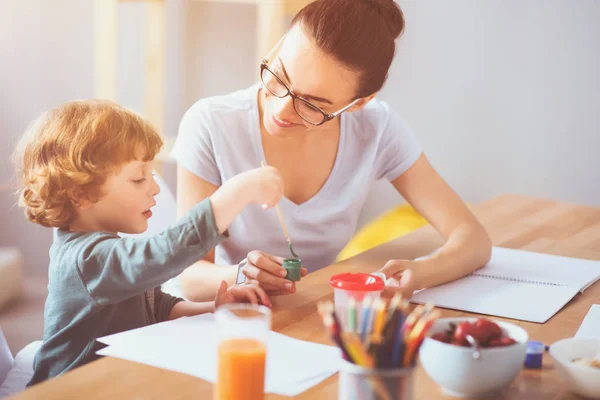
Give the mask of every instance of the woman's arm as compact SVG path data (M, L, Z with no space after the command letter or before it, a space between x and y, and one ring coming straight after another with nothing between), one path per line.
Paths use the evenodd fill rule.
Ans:
M187 299L196 302L201 302L213 300L221 282L225 281L228 285L234 285L237 274L237 265L229 266L215 265L214 260L214 248L202 259L190 266L179 276L182 292ZM281 265L277 258L260 252L251 252L248 256L248 263L244 269L244 274L249 278L259 281L262 287L266 289L270 295L293 293L295 289L293 283L281 277L285 275L286 271ZM213 195L219 187L208 182L182 167L178 165L177 178L177 214L178 218L183 215L196 204L206 198Z
M417 161L405 172L392 182L398 191L445 239L447 243L436 253L419 261L391 260L382 270L388 278L406 270L399 282L411 295L413 290L437 285L457 279L485 265L491 257L491 241L484 228L460 198L435 170L422 153Z

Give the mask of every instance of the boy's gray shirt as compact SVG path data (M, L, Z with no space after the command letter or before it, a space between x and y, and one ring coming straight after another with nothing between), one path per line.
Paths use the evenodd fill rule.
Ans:
M35 358L34 365L34 374L28 385L32 385L63 373L98 358L95 352L104 347L96 338L167 320L171 310L176 303L183 300L164 293L159 289L161 284L181 273L184 269L200 259L225 238L217 229L210 200L206 199L190 210L180 221L160 234L147 238L122 238L114 234L102 232L83 233L60 229L50 251L48 295L45 306L43 343Z

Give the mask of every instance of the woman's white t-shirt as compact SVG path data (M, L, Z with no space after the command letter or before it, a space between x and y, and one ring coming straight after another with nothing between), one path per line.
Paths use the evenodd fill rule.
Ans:
M371 186L377 180L383 178L393 181L409 168L421 154L422 150L405 122L383 101L373 99L362 110L341 114L341 131L337 156L329 177L320 191L307 201L298 205L284 197L279 203L295 252L301 257L303 266L311 272L331 264L355 232L358 217ZM260 130L257 92L261 85L254 85L249 88L226 95L199 100L186 113L181 122L178 136L171 154L181 166L208 182L218 186L232 177L245 171L259 167L264 157ZM235 220L229 228L229 237L216 248L215 263L219 265L238 264L252 249L283 257L290 257L288 245L274 209L264 210L258 205L249 205Z

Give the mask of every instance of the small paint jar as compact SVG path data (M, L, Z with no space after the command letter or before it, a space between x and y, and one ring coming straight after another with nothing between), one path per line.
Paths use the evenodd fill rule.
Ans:
M528 341L527 346L525 359L524 364L525 368L532 369L541 369L542 365L543 353L545 352L546 346L542 343L538 341Z
M282 266L287 270L287 274L284 278L292 281L301 281L301 270L302 266L300 258L290 258L288 259L284 259Z

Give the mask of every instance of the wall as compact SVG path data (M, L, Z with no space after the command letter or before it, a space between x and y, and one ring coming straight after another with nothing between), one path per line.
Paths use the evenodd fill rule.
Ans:
M92 50L91 2L72 0L56 0L48 3L35 0L3 0L0 4L0 135L2 144L0 148L0 185L8 183L13 178L14 173L10 159L14 145L31 120L44 110L71 99L90 97L93 89ZM24 254L27 267L44 271L48 262L48 251L52 238L51 230L26 222L22 210L15 206L15 197L8 190L0 191L0 246L17 246Z
M596 155L600 145L600 27L595 19L600 13L600 2L593 0L522 0L518 1L480 0L400 1L407 18L407 31L398 44L398 53L381 96L401 113L413 129L434 165L466 201L478 202L501 193L511 192L594 205L600 205L600 159ZM0 5L0 133L4 145L0 147L0 185L13 177L8 158L13 145L29 121L42 110L69 99L93 96L92 44L93 12L92 1L62 0L43 2L32 0L3 0ZM180 117L197 98L225 93L249 85L258 79L254 56L254 8L249 5L204 3L197 1L167 0L168 41L165 134L175 135ZM141 111L142 6L134 2L122 5L119 102ZM24 221L21 210L13 208L15 198L0 192L0 245L16 245L24 251L29 268L45 268L51 233ZM386 183L377 184L360 219L362 224L402 199ZM173 166L165 171L174 186Z

